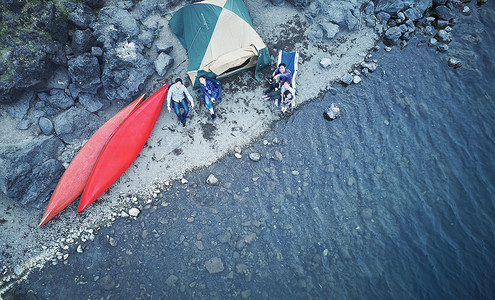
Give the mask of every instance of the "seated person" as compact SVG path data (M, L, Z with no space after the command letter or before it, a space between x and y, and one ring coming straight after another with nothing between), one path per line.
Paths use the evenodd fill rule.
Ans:
M220 103L222 99L222 95L219 82L213 79L207 78L204 75L199 77L200 86L206 106L211 115L212 120L216 120L216 115L213 108L213 104L217 101Z
M284 113L288 108L292 108L295 104L295 90L291 87L290 86L288 81L285 81L281 89L281 97L275 100L275 105L279 107L281 107L281 112Z
M271 78L268 78L271 85L268 89L264 91L264 99L271 91L279 89L283 83L283 82L288 81L291 86L292 78L292 76L291 71L287 69L285 64L284 63L280 63L278 67L272 74Z

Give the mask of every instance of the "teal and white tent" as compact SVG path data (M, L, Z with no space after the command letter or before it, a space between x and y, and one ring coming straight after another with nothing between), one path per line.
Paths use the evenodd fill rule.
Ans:
M189 62L187 73L195 86L199 85L197 78L202 75L214 78L221 78L249 68L255 68L255 76L259 81L258 70L269 64L270 60L268 49L260 37L253 28L251 19L247 8L242 0L207 0L190 4L182 8L175 13L169 22L169 26L187 51Z

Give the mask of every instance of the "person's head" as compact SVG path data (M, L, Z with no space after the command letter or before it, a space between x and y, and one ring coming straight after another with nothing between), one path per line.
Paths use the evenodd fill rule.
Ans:
M204 85L206 82L206 77L202 75L202 76L199 77L199 80L200 84Z
M177 88L181 88L180 87L182 84L182 80L181 78L177 78L175 81L175 85Z
M290 82L287 80L286 79L283 83L284 88L287 90L290 86Z
M286 69L286 65L284 63L280 63L278 66L280 73L285 73Z
M291 99L292 97L292 95L289 90L286 90L284 93L284 98L287 99Z

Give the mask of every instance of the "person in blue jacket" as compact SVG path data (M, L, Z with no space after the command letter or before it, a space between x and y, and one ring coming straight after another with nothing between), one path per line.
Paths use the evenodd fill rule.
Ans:
M222 100L222 95L220 86L219 82L213 79L207 78L204 75L199 77L200 86L206 106L211 115L212 120L216 120L216 115L213 108L213 104L217 102L220 103Z
M263 97L264 99L268 99L270 98L270 94L273 90L278 91L281 87L284 82L287 81L292 85L292 75L291 71L287 68L285 63L280 63L277 69L275 69L271 76L267 77L268 82L270 83L270 87L266 90L265 89Z

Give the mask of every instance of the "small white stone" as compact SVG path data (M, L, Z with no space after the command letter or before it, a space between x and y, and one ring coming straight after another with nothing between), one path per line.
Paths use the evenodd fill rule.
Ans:
M353 83L355 84L359 84L357 83L361 82L361 77L357 75L355 75L353 79Z
M324 68L328 68L332 63L331 59L329 58L322 58L320 61L320 65Z
M242 157L243 156L239 153L235 153L234 155L237 159L241 159Z
M129 211L129 215L133 217L135 217L139 216L140 212L141 211L137 208L131 208Z

